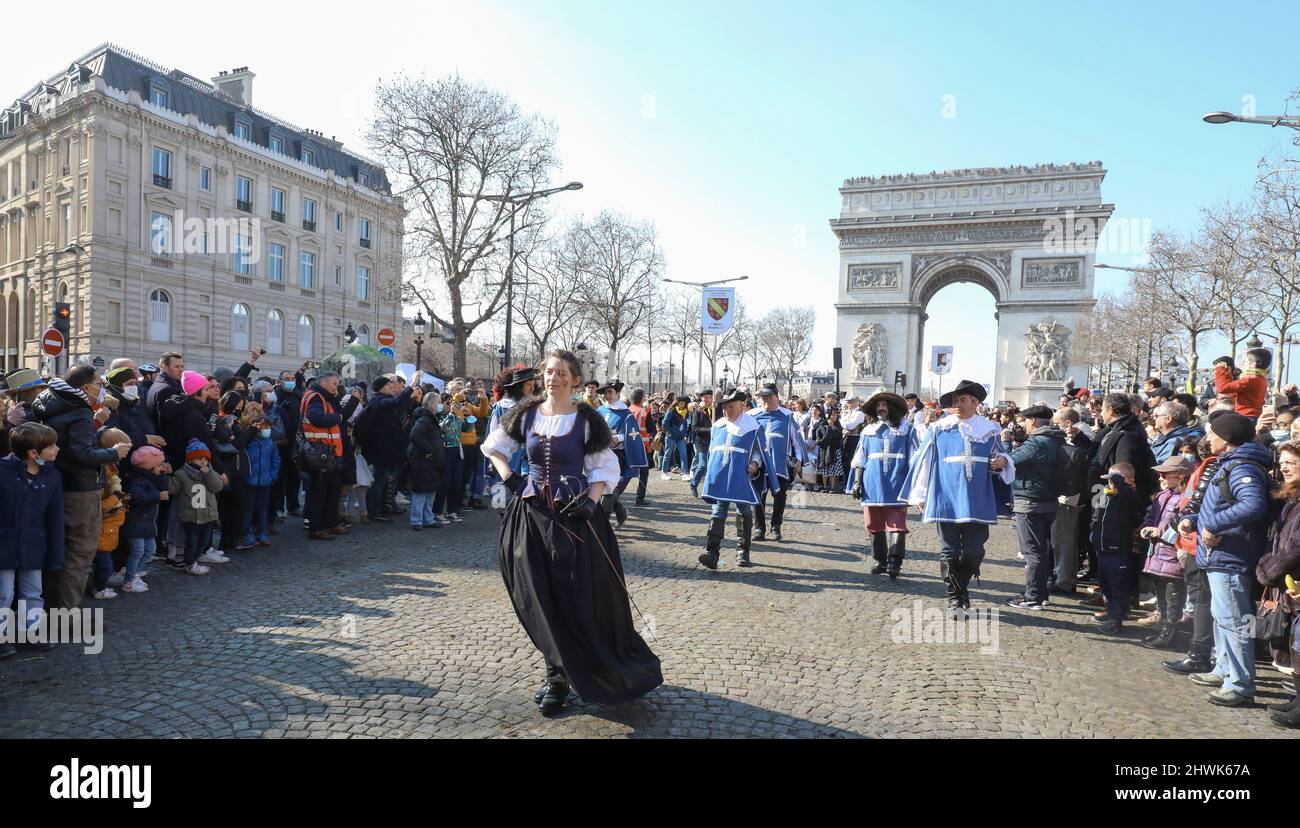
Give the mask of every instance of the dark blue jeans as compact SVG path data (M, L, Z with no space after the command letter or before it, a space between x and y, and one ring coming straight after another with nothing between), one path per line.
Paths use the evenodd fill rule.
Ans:
M97 552L93 560L92 581L94 590L102 590L108 586L108 582L114 571L112 556L112 552Z
M1130 553L1098 550L1099 583L1106 602L1107 618L1123 622L1128 612L1130 597L1130 572L1133 557Z
M463 480L462 473L463 461L457 448L449 448L444 451L444 465L442 482L433 506L434 513L440 515L444 513L457 513L461 510L463 494Z
M245 532L250 533L255 540L269 540L269 510L271 499L272 485L265 486L248 486L246 494L246 514L244 522Z
M985 556L985 545L989 537L990 527L986 524L975 522L960 523L954 522L935 522L940 538L940 559L946 561L961 560L961 566L971 571L977 571Z
M204 524L188 523L182 523L185 535L184 558L184 564L189 565L195 563L198 556L207 551L211 546L214 530L217 524L213 522Z
M372 465L374 479L366 494L366 512L371 518L388 515L385 509L385 494L390 480L397 472L396 468L382 464L376 463Z

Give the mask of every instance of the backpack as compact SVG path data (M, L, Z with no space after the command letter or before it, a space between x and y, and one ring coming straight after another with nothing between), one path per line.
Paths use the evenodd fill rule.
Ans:
M1237 466L1248 464L1256 466L1261 472L1267 488L1271 491L1275 482L1266 468L1256 461L1247 459L1234 459L1216 468L1216 477L1215 484L1218 490L1220 500L1224 506L1231 507L1238 502L1230 487L1230 471Z
M356 418L352 425L352 437L354 445L365 455L372 448L375 436L371 432L372 416L371 418L372 406L367 405Z

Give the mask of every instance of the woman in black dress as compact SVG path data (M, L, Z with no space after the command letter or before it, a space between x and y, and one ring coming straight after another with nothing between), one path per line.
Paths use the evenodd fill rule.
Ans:
M577 356L559 348L547 356L542 379L545 395L521 400L502 417L500 427L489 435L482 448L507 488L516 495L506 509L500 536L499 557L503 578L519 620L547 663L547 682L534 696L543 715L551 716L563 710L571 686L585 702L614 705L638 698L663 683L660 662L637 632L632 617L617 541L599 501L605 490L619 482L619 468L608 424L592 407L571 398L583 380ZM518 475L509 468L508 459L521 446L527 448L528 475Z

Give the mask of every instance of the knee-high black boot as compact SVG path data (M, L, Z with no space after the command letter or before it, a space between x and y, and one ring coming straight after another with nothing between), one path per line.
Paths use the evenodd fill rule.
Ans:
M962 611L958 574L959 570L959 562L955 560L940 560L940 573L946 588L947 604L946 611L949 615L954 617Z
M888 540L885 532L876 532L871 534L873 547L873 558L877 564L871 569L871 574L882 574L886 572L887 568Z
M906 533L889 533L888 566L888 574L891 579L896 579L900 573L906 550Z
M717 569L721 546L725 533L726 522L725 518L711 518L706 541L706 552L701 554L698 558L699 562L710 569Z
M742 515L737 513L736 517L737 547L737 566L747 567L751 565L749 554L752 540L753 515Z
M1295 694L1291 700L1287 702L1268 706L1271 715L1275 713L1290 713L1300 707L1300 671L1292 677L1292 689Z

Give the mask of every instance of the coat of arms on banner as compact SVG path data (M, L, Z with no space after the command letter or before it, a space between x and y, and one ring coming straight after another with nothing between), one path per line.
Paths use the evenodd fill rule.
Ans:
M707 307L707 311L710 317L716 321L721 321L726 315L729 305L729 299L725 297L713 297L708 300Z

